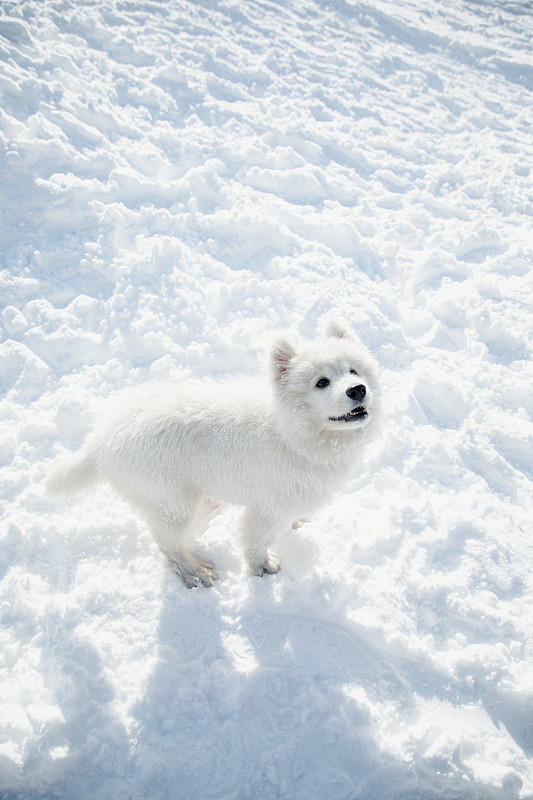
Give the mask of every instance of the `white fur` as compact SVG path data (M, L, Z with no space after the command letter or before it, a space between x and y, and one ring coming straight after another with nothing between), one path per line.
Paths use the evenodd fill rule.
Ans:
M105 480L144 517L163 552L187 586L211 585L217 576L212 565L197 559L189 548L221 503L244 505L243 534L251 570L258 575L279 570L279 561L268 549L278 536L297 521L324 504L345 483L366 441L375 430L381 408L376 363L344 321L331 319L322 337L296 346L285 337L278 338L271 351L270 376L222 383L202 383L201 388L156 382L120 393L110 405L79 452L55 468L47 479L47 491L62 498ZM353 386L365 386L366 418L337 419L359 405L345 393ZM316 387L321 377L330 380L328 386Z

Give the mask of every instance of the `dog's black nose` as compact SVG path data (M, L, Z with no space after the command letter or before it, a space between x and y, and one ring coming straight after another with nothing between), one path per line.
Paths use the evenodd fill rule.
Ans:
M348 397L356 402L361 402L364 398L366 394L366 387L360 383L359 385L351 387L345 391Z

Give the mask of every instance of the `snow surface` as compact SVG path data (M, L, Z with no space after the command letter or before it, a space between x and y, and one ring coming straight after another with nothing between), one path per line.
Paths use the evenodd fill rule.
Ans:
M2 333L0 346L2 523L1 544L0 798L35 800L169 800L424 800L458 798L490 800L533 797L532 367L532 3L528 0L112 0L3 0L0 9L1 263ZM142 522L108 490L57 505L43 495L42 482L53 459L78 447L100 402L113 390L154 377L172 380L258 371L271 333L284 328L307 338L330 309L349 317L381 363L388 415L382 436L347 490L309 524L282 540L283 572L262 580L248 574L232 537L239 513L232 509L212 524L202 545L222 576L215 588L187 591L165 566Z

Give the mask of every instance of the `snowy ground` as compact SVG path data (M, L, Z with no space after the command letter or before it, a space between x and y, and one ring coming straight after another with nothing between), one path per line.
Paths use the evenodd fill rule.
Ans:
M528 0L259 0L3 0L0 9L0 207L2 528L0 534L0 797L4 800L169 800L404 800L533 798L532 368L532 3ZM142 522L108 490L58 506L43 496L42 481L53 459L78 447L100 401L117 388L156 376L173 380L258 370L269 335L283 327L308 337L331 308L350 318L381 363L388 413L383 435L344 494L280 547L283 572L263 580L249 576L232 539L238 512L230 511L209 529L203 547L222 575L215 589L187 591L165 567Z

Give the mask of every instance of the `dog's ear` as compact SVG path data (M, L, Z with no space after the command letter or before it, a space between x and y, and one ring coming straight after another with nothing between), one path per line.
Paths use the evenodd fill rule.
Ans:
M342 339L347 339L353 341L357 341L357 337L351 329L347 322L342 317L331 317L326 320L325 333L327 337Z
M271 360L274 377L278 379L285 373L289 366L291 360L295 357L296 351L292 343L286 337L279 337L272 346Z

